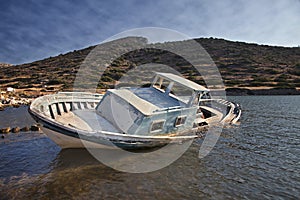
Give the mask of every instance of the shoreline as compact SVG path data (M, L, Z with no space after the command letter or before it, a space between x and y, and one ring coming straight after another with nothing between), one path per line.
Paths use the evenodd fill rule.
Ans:
M256 88L250 88L252 89L246 88L226 88L226 95L229 96L256 96L261 95L261 96L280 95L300 95L300 90L295 88L264 88L258 87Z
M25 105L25 106L29 106L33 100L35 98L21 98L17 99L13 97L11 98L5 98L3 101L1 98L0 103L0 111L3 111L5 108L10 107L19 107Z
M285 95L300 95L300 90L295 88L269 88L265 87L247 88L230 88L230 87L225 89L226 93L226 96L256 96L260 95L263 96L280 95L284 96ZM28 97L24 97L20 98L17 93L15 94L10 94L10 96L5 98L0 99L0 111L2 111L7 107L18 107L24 105L25 105L29 106L33 100L39 96L42 96L46 94L39 95L35 95Z

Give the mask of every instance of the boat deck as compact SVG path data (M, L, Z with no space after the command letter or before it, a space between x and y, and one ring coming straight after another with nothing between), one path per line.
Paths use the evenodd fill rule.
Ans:
M75 128L88 131L106 131L110 132L121 133L121 131L116 128L105 119L101 116L97 114L95 110L87 109L83 110L76 110L66 113L62 113L62 115L58 115L56 118L57 121L65 125Z

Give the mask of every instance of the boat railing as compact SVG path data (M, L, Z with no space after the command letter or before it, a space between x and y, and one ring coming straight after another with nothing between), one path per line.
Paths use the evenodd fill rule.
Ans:
M222 120L224 122L229 121L233 122L232 121L235 117L237 122L240 116L240 107L239 105L228 101L223 99L204 99L200 101L199 106L204 105L208 103L216 109L220 111L224 114L224 116Z
M201 99L199 103L199 106L205 106L214 107L212 108L216 109L226 115L228 114L232 106L231 103L232 105L232 103L226 100L222 99Z
M169 107L161 109L154 111L155 112L161 112L173 110L180 109L184 108L181 106L172 106L174 107Z
M46 95L36 99L31 105L31 110L41 111L44 113L50 113L51 115L51 111L55 112L60 113L59 104L63 103L63 104L67 103L72 104L70 108L70 110L73 105L74 107L73 103L78 103L85 102L92 103L94 107L95 106L95 104L96 106L103 96L103 94L97 94L78 92L62 92L52 95ZM66 110L65 105L62 105L63 109ZM51 105L55 105L53 109Z
M230 107L232 107L231 102L228 101L223 99L201 99L199 103L200 107L201 105L208 106L212 106L219 111L225 114L226 112L226 114L230 111ZM183 106L172 106L174 107L170 107L164 108L154 111L155 113L160 112L166 112L184 108Z
M93 98L97 99L101 98L105 95L101 94L94 93L82 92L60 92L56 94L56 96L61 97L74 97L82 99L91 99L91 97L95 97Z

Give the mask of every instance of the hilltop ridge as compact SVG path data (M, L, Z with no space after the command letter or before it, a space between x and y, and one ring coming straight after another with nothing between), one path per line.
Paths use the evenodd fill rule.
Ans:
M195 40L201 44L210 55L221 73L225 86L231 88L246 88L250 89L255 88L267 89L274 88L300 88L300 47L282 47L252 44L241 42L235 42L222 39L210 38L199 38ZM40 92L69 90L72 88L75 76L81 64L85 58L96 46L94 46L51 57L30 63L12 66L8 64L0 64L0 88L11 87L24 91L37 90ZM129 70L139 65L149 62L161 63L170 66L174 66L184 77L201 84L205 84L199 75L193 70L190 64L184 61L178 56L161 51L152 51L150 43L148 48L136 52L132 52L125 55L114 61L110 64L99 82L98 87L103 89L112 88L118 79ZM176 41L170 43L183 43L183 46L185 41ZM137 38L141 42L148 42L143 39ZM162 44L153 44L156 45L164 45Z

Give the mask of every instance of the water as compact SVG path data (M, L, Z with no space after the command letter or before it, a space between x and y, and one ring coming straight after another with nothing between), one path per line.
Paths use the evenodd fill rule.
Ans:
M85 150L61 150L43 134L30 132L9 135L0 141L0 199L9 199L13 198L20 199L102 199L106 198L115 199L247 199L299 199L300 193L300 96L248 96L244 97L232 97L228 99L241 103L243 110L241 126L232 126L225 128L215 147L208 156L203 159L198 159L198 151L202 141L200 139L196 140L185 154L171 165L158 171L144 174L131 174L116 171L103 165L96 160ZM1 128L8 125L15 126L22 126L34 123L26 112L26 107L10 108L0 113L0 122Z

